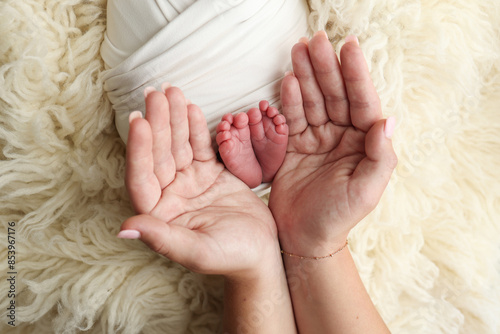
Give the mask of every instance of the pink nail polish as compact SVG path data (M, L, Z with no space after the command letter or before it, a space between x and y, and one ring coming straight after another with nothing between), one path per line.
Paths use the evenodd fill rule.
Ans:
M129 124L132 123L133 120L138 119L143 117L142 114L143 113L139 111L135 111L129 114Z
M154 87L150 86L149 86L145 88L144 91L144 96L146 99L148 95L153 92L157 90Z
M357 44L359 47L359 41L357 37L358 36L352 35L350 35L346 37L345 40L346 43L353 42Z
M135 230L124 230L118 233L117 238L124 239L129 239L131 240L140 239L141 235L141 234L139 231Z
M166 82L162 84L161 87L162 92L165 93L167 89L171 87L171 84L167 82Z
M384 133L387 139L388 137L388 139L392 138L393 134L394 134L396 122L396 118L392 116L386 120L384 128Z
M328 39L328 35L327 35L326 31L322 30L315 32L314 37L321 36L322 36L327 39Z
M309 41L310 40L306 37L301 37L299 40L299 42L304 44L308 45Z

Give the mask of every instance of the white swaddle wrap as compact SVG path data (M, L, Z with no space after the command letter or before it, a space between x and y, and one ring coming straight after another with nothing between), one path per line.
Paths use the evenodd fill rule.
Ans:
M159 89L164 81L180 88L191 101L202 108L213 136L217 124L225 113L245 111L250 107L256 107L260 100L267 99L273 105L279 104L280 81L285 71L291 69L290 50L300 37L307 35L308 27L307 23L308 7L304 0L108 0L108 19L106 36L101 48L101 53L108 69L104 74L105 89L116 113L115 123L121 137L126 143L128 134L128 114L136 110L145 111L143 91L148 85Z

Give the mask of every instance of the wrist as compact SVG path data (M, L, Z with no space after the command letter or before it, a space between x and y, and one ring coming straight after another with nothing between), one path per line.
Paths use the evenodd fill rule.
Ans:
M275 252L268 254L270 261L263 261L260 266L246 275L226 275L224 285L225 296L224 319L224 325L226 332L265 333L276 333L280 332L291 333L296 333L295 324L288 286L280 251L276 242Z
M279 238L281 249L283 252L310 258L327 256L341 249L346 245L348 235L348 231L334 236L329 236L325 234L319 234L310 236L305 233L279 233Z
M282 250L281 249L281 253L287 257L302 259L307 260L305 259L312 260L321 260L325 259L330 258L343 251L348 245L348 240L346 239L345 243L339 248L337 248L333 251L325 255L303 255L289 252Z
M238 285L254 285L269 282L283 274L283 266L279 244L277 240L274 242L259 253L258 261L254 263L251 267L241 270L224 274L222 275L227 284Z

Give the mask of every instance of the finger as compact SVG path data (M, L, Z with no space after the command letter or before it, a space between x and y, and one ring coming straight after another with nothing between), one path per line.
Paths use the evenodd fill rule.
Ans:
M171 150L171 139L170 116L169 104L164 94L155 91L148 94L146 98L146 118L150 125L152 132L153 145L152 149L154 164L154 171L157 177L161 187L163 189L171 183L175 177L176 168L174 159Z
M211 142L211 138L205 118L200 108L196 105L190 104L188 107L188 115L190 130L190 141L193 153L193 158L198 161L207 161L216 158L215 153L212 147Z
M290 137L304 132L308 126L308 123L305 115L299 82L294 75L286 75L282 82L281 92L282 113L286 118L289 129Z
M185 227L168 223L148 215L140 215L129 218L122 224L120 233L117 237L126 238L139 238L143 242L151 249L155 252L164 256L182 265L191 270L205 273L203 269L205 254L201 251L199 234ZM139 232L136 235L135 231Z
M365 150L366 156L358 165L353 174L351 188L354 197L361 199L364 203L366 210L365 214L372 210L377 204L390 179L392 173L397 164L397 157L394 151L390 137L394 128L394 118L377 121L368 132L365 138Z
M351 125L349 109L349 104L339 61L336 55L332 45L324 31L320 31L312 38L309 44L309 51L316 78L324 97L325 104L329 118L337 125L347 126Z
M382 114L379 97L373 84L362 51L356 41L349 41L356 37L350 37L348 42L342 47L340 56L341 60L341 65L347 93L350 105L350 113L352 124L357 128L366 132L371 128L373 124L382 118Z
M183 170L191 164L193 153L189 141L189 123L188 121L186 100L181 90L175 87L172 87L167 89L165 94L169 103L170 111L170 123L172 134L171 152L175 161L177 171Z
M126 160L126 173L125 182L131 201L133 207L137 213L149 213L156 205L161 195L161 187L156 176L154 171L153 144L152 132L149 123L145 120L140 118L134 118L134 112L131 118L127 147Z
M325 108L324 97L315 76L309 53L308 46L303 43L297 43L292 49L292 62L295 75L299 82L306 117L310 125L317 126L322 125L329 121L328 115Z

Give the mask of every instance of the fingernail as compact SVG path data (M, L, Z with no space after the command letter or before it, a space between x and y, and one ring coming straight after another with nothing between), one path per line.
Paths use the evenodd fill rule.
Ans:
M384 128L384 131L386 138L390 139L393 135L395 130L396 120L396 118L392 116L386 120Z
M132 239L130 240L140 239L141 235L141 234L139 231L135 230L124 230L118 233L117 238L124 239Z
M328 39L328 35L327 35L326 31L322 30L315 32L314 37L321 36L322 36L327 39Z
M135 111L129 114L129 124L132 123L133 120L138 119L143 117L142 114L143 113L139 111Z
M299 40L300 43L304 43L304 44L308 45L309 41L310 40L306 37L301 37Z
M171 84L167 82L163 83L162 82L161 89L164 94L165 93L167 89L171 87Z
M286 71L284 75L285 77L288 76L292 76L293 75L293 71Z
M144 91L144 96L146 99L148 95L153 92L157 90L154 87L150 86L149 86L145 88Z
M346 43L353 42L357 44L359 47L359 41L357 37L358 36L352 35L350 35L346 37L345 40Z

